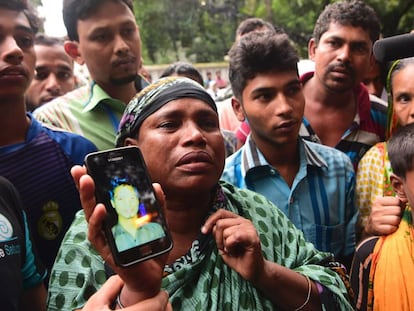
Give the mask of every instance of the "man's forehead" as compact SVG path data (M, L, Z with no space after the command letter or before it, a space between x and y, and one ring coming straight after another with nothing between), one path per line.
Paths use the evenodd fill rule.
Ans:
M33 31L31 27L28 19L24 12L11 10L3 7L0 7L0 27L3 29L7 29L7 28L24 30L33 33Z
M335 36L340 38L341 37L357 37L360 42L368 40L370 41L370 38L368 30L366 30L359 26L354 26L350 24L343 24L336 22L330 22L328 27L326 31L321 35L324 36Z

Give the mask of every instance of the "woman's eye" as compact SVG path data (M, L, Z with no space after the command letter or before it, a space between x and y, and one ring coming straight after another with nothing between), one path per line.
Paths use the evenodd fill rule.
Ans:
M162 128L175 128L177 125L177 123L169 121L168 122L164 122L160 123L161 124L157 127Z

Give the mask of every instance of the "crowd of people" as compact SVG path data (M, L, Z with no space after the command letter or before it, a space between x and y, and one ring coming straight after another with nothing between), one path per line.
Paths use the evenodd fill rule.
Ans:
M3 287L0 302L4 310L131 310L413 310L411 271L414 267L413 193L414 155L414 58L393 59L390 63L381 63L374 58L373 45L380 39L381 27L375 10L361 0L340 1L327 5L317 18L308 48L313 70L302 73L294 44L282 27L273 25L259 18L248 18L240 23L229 51L228 79L219 71L202 76L193 64L181 61L170 65L158 80L149 81L144 74L140 35L132 0L63 0L63 18L68 33L65 41L38 33L39 21L33 8L24 0L0 0L0 176L0 283ZM165 235L154 225L140 228L144 238L136 228L139 200L137 190L129 184L116 185L111 196L111 207L95 199L95 183L83 164L87 153L125 146L137 146L142 153L173 242L173 248L167 253L127 267L116 264L103 229L109 207L119 215L113 230L118 244L146 244L146 235ZM91 79L83 86L74 73L74 62L87 67Z

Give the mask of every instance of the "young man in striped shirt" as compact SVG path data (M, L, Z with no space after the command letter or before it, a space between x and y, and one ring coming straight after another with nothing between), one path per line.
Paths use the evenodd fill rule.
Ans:
M227 159L223 179L241 188L248 188L264 195L281 209L298 228L302 230L306 239L314 244L320 250L334 253L337 258L349 268L355 247L355 225L357 213L354 203L355 176L350 159L343 153L333 148L305 141L299 135L305 103L297 68L298 56L287 35L254 32L247 35L234 45L230 52L230 80L234 94L232 101L233 108L240 121L248 120L251 130L243 147Z

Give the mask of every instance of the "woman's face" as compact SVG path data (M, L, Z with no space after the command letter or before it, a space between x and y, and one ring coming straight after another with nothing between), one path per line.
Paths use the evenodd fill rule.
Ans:
M217 113L207 104L199 99L189 98L183 98L169 102L145 120L139 130L138 139L132 142L140 147L153 182L160 183L166 195L183 193L189 195L199 192L210 191L220 178L224 165L225 154L224 143L219 126Z
M399 124L403 126L414 122L414 63L412 63L407 65L402 69L395 73L392 80L392 89L393 93L392 96L394 113L398 120Z

